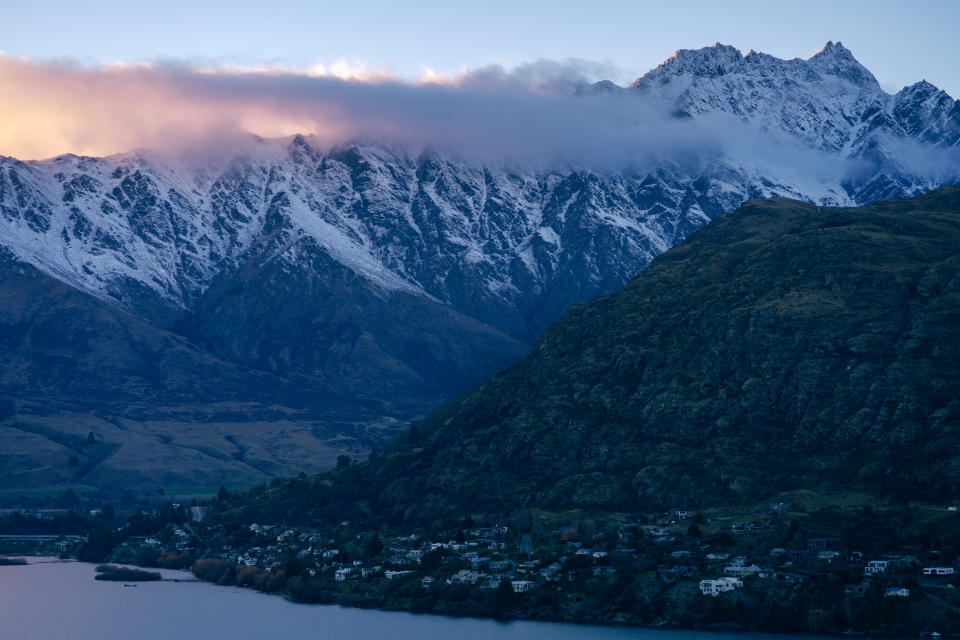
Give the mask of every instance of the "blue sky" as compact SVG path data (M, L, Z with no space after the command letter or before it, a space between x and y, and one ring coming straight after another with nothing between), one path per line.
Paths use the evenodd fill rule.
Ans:
M785 58L810 56L828 40L841 40L889 91L924 78L960 97L960 50L957 33L960 22L960 0L870 1L740 2L590 2L497 0L469 3L429 0L412 3L366 0L362 2L299 2L292 0L214 2L171 0L160 3L121 1L84 2L66 1L4 3L0 20L0 51L35 59L72 58L84 64L172 59L252 65L266 63L298 68L345 59L413 79L428 67L444 74L494 64L509 66L541 59L577 58L610 63L613 79L624 83L654 66L678 48L695 48L720 41L746 51L752 48Z

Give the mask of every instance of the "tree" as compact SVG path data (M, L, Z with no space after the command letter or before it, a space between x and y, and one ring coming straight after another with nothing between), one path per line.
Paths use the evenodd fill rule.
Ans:
M85 562L101 562L106 558L108 554L119 541L115 538L111 531L105 528L97 527L91 531L86 542L79 547L78 552L78 559Z
M440 567L442 563L443 557L442 549L438 548L432 550L424 555L421 560L421 569L427 572L434 571Z
M730 533L724 530L716 539L716 543L718 547L723 548L728 548L732 547L736 545L736 541Z
M490 604L491 612L494 617L501 618L506 617L513 608L515 596L511 581L507 579L501 579L499 584L492 596Z
M288 553L285 562L283 571L288 576L296 576L301 574L304 572L305 568L304 564L300 560L294 553Z
M702 536L702 532L700 527L695 521L688 526L687 534L692 537L698 538Z
M365 545L364 554L367 559L370 559L380 554L383 550L383 545L379 535L375 534L370 538L368 539Z
M220 582L223 577L230 571L235 569L235 563L222 559L209 558L207 559L201 559L192 566L192 573L202 580L213 582Z
M349 467L352 462L351 458L344 454L339 454L337 460L337 469L343 469Z
M230 496L230 494L226 487L222 486L218 489L217 498L218 502L223 502L227 500Z
M79 502L79 498L72 489L68 489L59 495L57 501L58 505L63 507L70 508L76 506Z
M576 554L566 558L564 562L565 566L569 569L586 569L593 566L593 559L591 555L583 554Z
M89 445L93 445L96 443L96 439L95 434L91 431L92 432L88 432L87 439L87 444Z

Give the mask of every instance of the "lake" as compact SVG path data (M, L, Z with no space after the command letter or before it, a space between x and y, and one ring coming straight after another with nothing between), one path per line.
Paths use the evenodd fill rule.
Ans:
M146 582L127 588L122 583L94 581L95 565L47 558L31 558L28 566L0 566L0 636L5 640L272 640L341 640L424 639L489 640L494 638L536 640L766 640L778 637L761 634L740 634L613 628L523 621L503 622L357 609L326 605L302 605L252 591L200 582ZM160 570L165 578L192 579L187 572ZM789 640L805 640L800 636L791 636Z

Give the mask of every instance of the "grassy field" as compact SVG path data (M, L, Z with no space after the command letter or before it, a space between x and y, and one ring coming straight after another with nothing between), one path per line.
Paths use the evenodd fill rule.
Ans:
M97 489L87 485L70 485L68 486L37 488L7 489L0 489L0 500L9 499L15 499L23 497L32 499L55 498L61 495L66 491L71 490L79 497L86 497L96 495Z

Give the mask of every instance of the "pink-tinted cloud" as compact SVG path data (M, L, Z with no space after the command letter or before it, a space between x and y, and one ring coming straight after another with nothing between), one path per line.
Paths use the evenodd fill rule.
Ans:
M0 153L25 158L38 158L63 153L102 155L143 147L160 148L234 135L247 131L267 136L285 135L302 131L325 132L323 112L298 104L281 105L277 97L254 89L242 90L242 85L277 81L281 77L274 72L208 72L175 65L121 65L92 69L69 64L41 63L0 55L0 128ZM230 78L238 85L231 94L216 92L214 79Z
M721 115L679 119L630 91L577 92L607 70L587 61L539 62L507 70L491 67L444 77L431 72L418 82L404 82L376 69L343 62L296 72L271 68L243 69L201 66L177 62L86 67L70 62L40 62L0 55L0 154L33 160L63 153L105 155L137 149L223 151L250 140L250 132L267 138L309 133L320 147L363 138L418 147L429 145L474 160L514 163L540 167L569 163L600 170L642 169L669 161L697 164L710 161L721 150L736 156L788 166L791 171L835 177L852 170L846 161L807 149L766 131L752 129L737 119Z
M360 138L388 139L405 144L426 144L511 159L607 156L614 147L632 147L631 155L641 156L648 143L663 135L659 116L638 101L573 97L573 88L585 82L584 70L596 73L602 68L579 62L546 62L520 67L509 73L497 67L445 77L431 74L419 82L402 82L378 71L344 63L297 72L268 69L203 68L180 63L115 65L93 68L66 62L40 62L0 55L0 154L32 159L67 153L102 155L140 148L164 149L222 141L249 133L271 138L299 133L313 134L321 144Z

